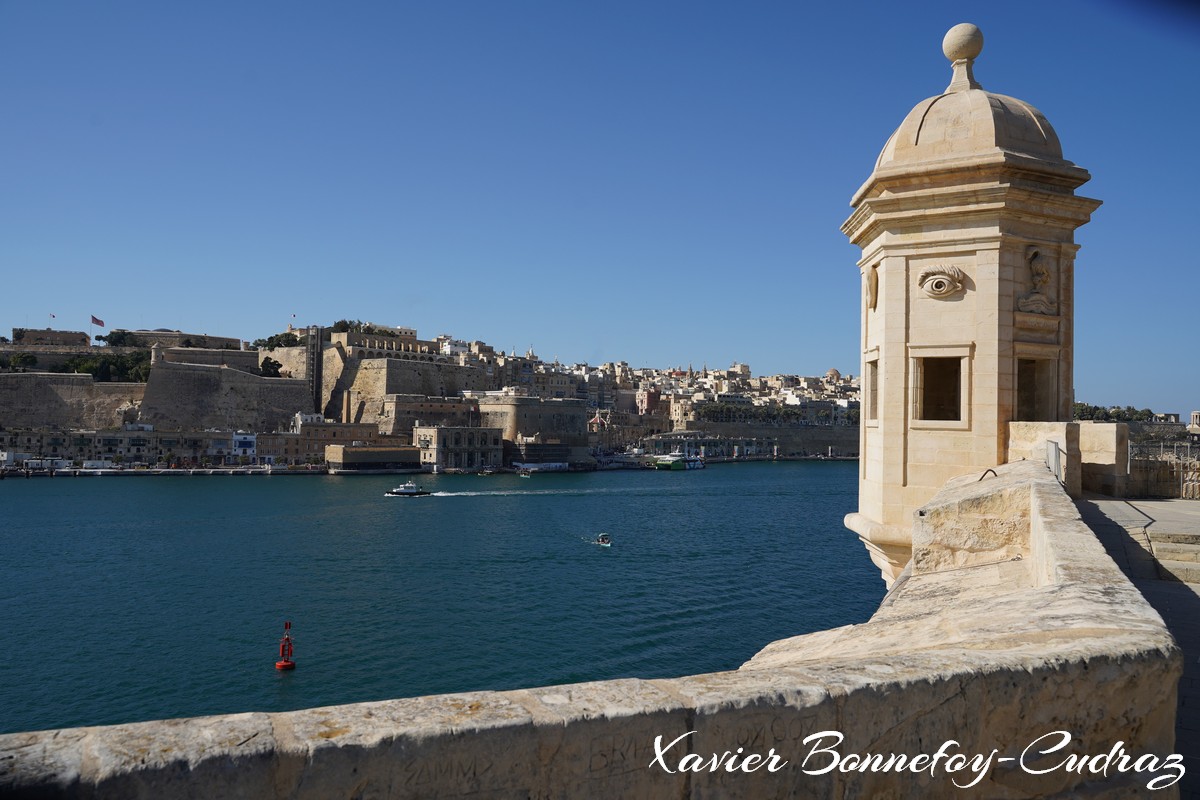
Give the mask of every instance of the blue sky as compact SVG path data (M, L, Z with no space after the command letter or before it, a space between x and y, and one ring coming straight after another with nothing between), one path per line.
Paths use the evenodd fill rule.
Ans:
M1077 234L1076 395L1082 401L1187 413L1200 406L1191 189L1198 184L1196 79L1200 76L1200 22L1180 5L1115 2L896 3L459 1L433 2L0 2L0 333L17 326L86 329L93 313L114 328L166 327L254 340L287 326L350 318L415 327L424 338L444 333L568 361L628 360L634 366L750 364L755 374L858 372L858 252L838 230L886 138L916 103L945 89L951 73L939 46L944 32L959 21L979 24L987 42L974 71L985 89L1027 100L1050 118L1069 158L1094 176L1080 191L1105 203Z

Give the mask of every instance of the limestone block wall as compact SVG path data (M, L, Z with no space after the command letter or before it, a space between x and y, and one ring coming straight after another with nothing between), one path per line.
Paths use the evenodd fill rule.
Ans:
M258 351L225 349L172 347L163 350L164 360L174 363L216 366L225 366L258 375L260 360Z
M139 421L150 423L163 430L218 428L224 430L243 430L261 432L287 429L294 414L310 407L307 383L303 380L263 377L224 367L158 362L151 370L140 409Z
M295 347L279 347L269 351L265 349L258 351L258 361L260 365L263 359L269 357L281 364L280 372L281 376L302 379L307 379L307 349L304 345Z
M94 382L90 375L50 373L0 373L0 426L8 428L118 428L134 411L143 398L146 385L137 383Z
M340 377L333 383L330 405L338 409L337 418L345 421L378 423L384 419L385 405L389 395L403 394L436 397L454 397L464 390L481 390L490 388L490 379L481 369L442 362L423 361L407 358L388 358L348 359L342 367Z
M999 466L984 482L970 476L950 483L931 502L915 536L924 553L952 528L962 540L976 523L1012 511L1025 522L979 538L969 563L932 557L907 571L869 622L774 642L737 670L672 679L630 679L502 692L477 692L273 713L244 714L0 736L0 796L340 798L519 797L837 798L894 797L994 798L1146 796L1151 774L1112 769L1108 775L1047 768L1067 752L1103 756L1119 742L1127 753L1166 760L1174 745L1175 689L1182 669L1180 653L1161 620L1110 560L1054 477L1035 461ZM959 772L842 769L852 756L931 755L951 740L950 751L977 759ZM1025 751L1060 742L1054 731L1068 731L1072 743L1063 753L1036 760ZM680 768L729 758L734 753L753 769ZM1154 796L1177 797L1177 785ZM696 636L720 635L697 627Z
M1079 421L1079 442L1081 458L1081 478L1083 490L1119 497L1125 496L1130 468L1129 459L1129 426L1124 423L1111 423L1087 421Z
M482 426L501 428L504 440L517 441L518 437L539 436L542 444L556 443L572 447L587 448L587 422L589 415L585 401L573 399L545 399L533 397L484 397L478 402Z

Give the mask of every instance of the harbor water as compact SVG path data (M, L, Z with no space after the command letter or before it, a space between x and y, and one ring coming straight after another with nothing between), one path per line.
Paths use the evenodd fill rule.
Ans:
M866 620L884 595L879 573L841 518L856 507L857 464L829 461L727 464L687 472L627 471L575 474L422 476L418 481L431 496L393 498L384 491L407 479L394 476L244 476L43 478L0 482L0 733L246 711L274 711L447 692L514 688L623 677L654 678L735 669L772 640ZM274 670L285 619L293 622L295 672ZM601 531L611 534L611 548L592 543Z

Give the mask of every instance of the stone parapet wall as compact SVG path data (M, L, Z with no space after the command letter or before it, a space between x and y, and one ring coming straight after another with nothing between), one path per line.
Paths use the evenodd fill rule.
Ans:
M812 797L1122 797L1146 795L1151 775L1114 769L1106 776L1060 769L1037 775L1022 767L1025 748L1054 731L1068 731L1074 740L1066 752L1103 755L1120 743L1126 753L1166 758L1173 750L1175 695L1182 657L1159 617L1118 570L1046 467L1028 462L997 467L993 476L954 480L928 505L916 539L918 548L956 528L963 542L1001 507L1020 510L1028 522L991 536L995 557L987 558L988 536L982 536L969 564L927 559L920 569L909 568L869 622L774 642L736 671L658 680L630 679L522 690L434 696L269 714L256 713L0 736L0 794L7 796L337 798L511 797ZM931 754L951 739L951 752L980 757L973 772L817 771L852 754ZM738 751L761 758L748 770L680 770L680 759L706 762ZM834 734L814 742L823 731L845 736L837 756L809 751L834 746ZM1156 796L1178 796L1174 786Z
M1129 453L1129 426L1125 423L1114 423L1079 421L1082 490L1118 497L1126 496L1130 468Z

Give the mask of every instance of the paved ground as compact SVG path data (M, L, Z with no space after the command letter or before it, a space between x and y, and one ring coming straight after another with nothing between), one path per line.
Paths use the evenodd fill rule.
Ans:
M1180 500L1119 500L1089 495L1078 503L1083 518L1096 532L1110 554L1164 619L1185 654L1185 670L1180 682L1176 734L1176 751L1183 755L1187 773L1181 784L1181 798L1200 798L1200 501Z

